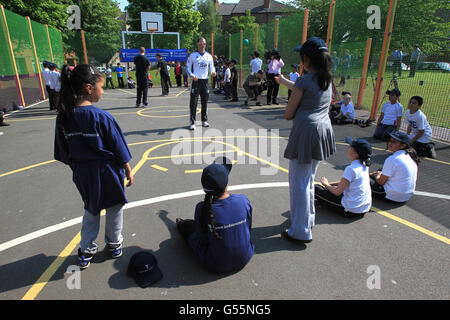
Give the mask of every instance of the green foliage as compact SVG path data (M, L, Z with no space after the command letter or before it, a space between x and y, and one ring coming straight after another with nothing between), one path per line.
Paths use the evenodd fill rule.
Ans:
M235 16L230 19L228 23L228 31L231 33L237 33L241 31L239 30L253 30L256 24L256 19L253 15L252 17L249 9L247 11L245 16Z
M217 33L221 22L221 16L216 14L216 8L214 0L198 0L197 5L197 10L202 14L202 20L198 28L199 32L203 34L212 33Z

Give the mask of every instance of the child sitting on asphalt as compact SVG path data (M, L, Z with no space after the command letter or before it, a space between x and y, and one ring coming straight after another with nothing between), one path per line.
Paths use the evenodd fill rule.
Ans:
M315 199L327 206L328 206L345 216L351 218L361 217L370 210L372 201L369 174L370 159L372 152L371 146L366 140L362 139L353 140L349 137L346 137L346 141L349 145L347 152L347 157L352 161L350 165L345 168L342 178L339 182L329 183L326 177L321 178L322 185L315 184Z
M430 126L424 113L419 109L423 104L423 98L419 96L413 96L410 100L408 105L408 109L405 115L405 120L408 124L406 133L409 134L411 146L416 150L418 156L430 157L431 158L436 158L436 155L434 147L434 143L431 142L432 134L432 130Z
M401 92L397 88L386 92L389 96L389 102L385 103L382 108L381 113L378 119L376 129L374 133L373 138L385 141L389 141L389 134L395 131L400 129L402 114L403 116L403 109L402 105L398 101L399 97L401 96Z
M203 171L201 181L204 190L206 194L203 202L198 203L195 209L195 220L183 220L177 217L176 221L178 230L193 252L198 261L209 270L218 273L226 273L242 269L250 260L254 253L254 245L251 240L250 235L252 220L252 207L245 195L228 194L228 177L232 167L230 160L224 157L216 159L214 163L206 167Z
M382 170L370 174L372 194L383 199L396 203L404 203L410 199L415 190L419 159L414 149L410 147L410 140L408 134L398 131L389 134L388 150L394 153L385 160Z
M343 92L343 100L341 104L340 111L337 115L336 113L330 115L332 123L341 124L345 124L352 123L354 122L355 114L354 106L352 102L352 97L350 93L351 92Z

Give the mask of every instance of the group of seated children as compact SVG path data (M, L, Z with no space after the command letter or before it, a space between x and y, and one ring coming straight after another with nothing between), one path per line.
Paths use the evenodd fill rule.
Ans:
M414 149L411 148L409 135L399 131L395 131L389 134L388 150L394 153L386 159L382 169L369 174L369 168L371 164L372 146L364 139L352 139L348 136L345 141L350 144L346 155L351 161L350 165L346 167L340 181L329 183L326 177L321 177L321 184L315 184L315 198L321 203L334 209L343 215L350 218L361 217L370 210L373 196L378 197L393 203L403 204L410 199L414 192L416 184L419 159Z
M433 141L431 143L432 135L432 130L425 115L420 109L423 104L423 98L419 96L414 96L410 98L405 116L405 120L407 123L407 133L410 139L410 143L417 153L418 156L436 158L436 154ZM390 138L390 133L400 130L403 113L403 107L399 102L399 98L401 94L400 90L396 89L386 91L386 94L389 95L389 101L385 103L382 107L380 115L377 121L377 125L374 133L372 137L379 140L388 141ZM350 92L342 92L343 99L330 109L330 118L333 124L345 124L352 123L361 125L363 122L367 126L368 120L355 120L355 112L351 94Z
M194 219L176 219L177 229L199 262L210 271L221 273L227 273L242 269L249 261L253 255L255 247L251 240L252 212L252 207L249 201L244 195L228 194L228 178L232 165L229 159L222 157L204 169L202 174L201 181L205 194L205 200L196 205ZM340 181L330 183L326 177L322 177L320 183L315 184L315 198L319 203L329 207L338 213L348 218L362 218L371 209L372 197L378 197L391 203L404 204L409 200L415 191L419 159L411 145L409 136L405 133L399 131L389 132L388 150L393 153L385 161L382 169L369 174L369 168L371 164L372 148L369 142L363 139L352 139L346 136L346 141L349 145L346 153L351 163L345 169Z

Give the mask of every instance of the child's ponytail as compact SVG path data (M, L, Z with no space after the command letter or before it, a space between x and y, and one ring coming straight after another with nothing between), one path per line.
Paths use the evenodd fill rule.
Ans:
M60 78L61 82L60 98L57 107L58 116L57 117L57 123L64 128L66 128L73 114L73 111L75 107L76 100L76 96L74 92L70 83L70 70L68 65L64 65L62 69Z
M213 201L217 199L220 195L218 195L212 192L207 192L205 196L205 197L201 211L201 227L202 233L206 234L209 230L209 224L211 227L212 231L216 237L216 238L221 239L223 238L220 236L215 228L215 224L214 213L212 207Z

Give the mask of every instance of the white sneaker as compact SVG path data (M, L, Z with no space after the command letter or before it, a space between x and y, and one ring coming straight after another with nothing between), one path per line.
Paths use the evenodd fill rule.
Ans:
M203 127L209 127L209 123L207 121L203 121L202 124Z
M195 130L195 128L196 128L194 124L192 124L189 126L189 130Z

